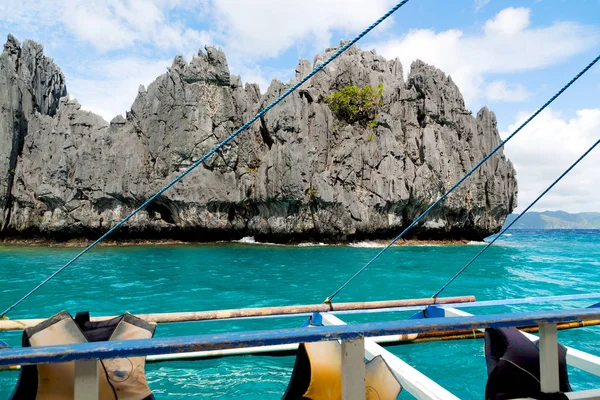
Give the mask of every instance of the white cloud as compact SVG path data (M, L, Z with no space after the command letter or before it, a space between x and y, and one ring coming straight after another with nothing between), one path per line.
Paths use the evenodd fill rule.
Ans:
M523 101L530 97L531 95L523 85L517 84L512 85L502 80L490 82L485 89L485 97L491 101L497 101L518 102Z
M491 0L475 0L475 12L477 12L484 8L490 1Z
M600 137L600 108L579 110L573 118L566 120L557 112L549 110L542 113L528 125L507 144L505 153L515 165L519 187L519 207L517 211L521 211L530 203ZM596 148L550 192L533 208L537 210L563 210L571 212L594 211L600 210L600 192L597 179L600 174L600 148ZM508 128L511 133L528 117L529 113L522 113L514 124ZM502 132L503 137L508 136L508 132Z
M5 28L11 32L25 32L28 38L36 37L44 42L53 41L55 36L66 31L74 35L76 39L91 44L94 48L102 52L129 48L135 45L145 45L161 49L172 49L182 52L200 48L211 41L209 33L205 30L197 30L185 25L171 13L176 10L189 14L198 14L205 6L208 0L191 0L183 2L182 0L66 0L62 1L50 0L3 0L2 6L11 12L0 13L0 28ZM51 29L51 35L46 33Z
M503 37L509 37L518 34L529 26L529 18L530 10L525 8L506 8L497 14L495 18L490 20L486 21L484 29L486 34L495 34L500 35Z
M570 22L557 22L545 27L530 27L530 10L525 8L506 8L485 23L480 34L467 34L455 29L438 32L428 29L413 30L399 39L394 39L372 43L371 46L376 48L380 53L389 58L399 57L406 67L416 59L420 59L441 69L450 75L461 90L467 104L471 104L487 94L495 95L499 91L486 92L486 77L493 74L504 74L541 69L564 61L570 57L590 48L598 42L597 30ZM526 93L524 87L517 94Z
M171 17L169 13L176 6L181 5L179 1L157 0L66 0L55 7L62 7L62 21L66 29L80 39L93 45L97 50L106 51L122 49L141 44L155 46L161 49L174 49L178 51L186 51L192 48L199 48L210 41L210 37L207 31L200 31L187 27L181 22ZM186 6L190 7L203 1L197 0Z
M92 2L86 3L75 0L67 0L65 3L65 10L63 17L66 28L82 40L89 42L101 50L108 50L126 47L132 45L135 39L135 34L134 30L120 23L119 19L114 17L114 11L97 3Z
M255 58L277 56L287 49L296 46L307 46L310 51L320 50L329 45L333 29L348 33L363 29L385 13L397 1L388 0L306 0L301 3L277 0L238 1L234 0L213 0L211 4L214 9L215 19L219 24L218 30L225 43L225 47L229 54L234 53Z
M154 60L150 61L140 59L129 58L116 60L106 60L98 62L85 71L85 75L95 76L93 78L71 77L67 82L69 94L78 100L84 109L92 111L102 116L105 120L109 121L118 114L124 115L126 111L130 109L141 84L148 85L161 74L166 72L166 68L171 65L172 60Z
M47 0L41 0L37 1L29 0L2 0L3 12L0 13L0 21L6 24L11 29L20 26L26 26L32 30L57 24L60 19L60 11L58 7L53 7L51 2Z
M232 72L241 75L243 81L258 83L263 93L267 89L272 79L276 78L285 82L293 76L295 65L286 65L285 67L267 68L259 66L256 61L277 57L293 47L301 54L308 54L311 58L316 52L321 52L331 44L333 31L349 38L372 23L391 8L397 1L393 0L305 0L302 4L294 2L275 0L240 1L236 0L211 0L208 7L203 11L207 12L213 25L210 30L211 37L220 41L225 49ZM391 19L381 24L373 33L374 37L391 26Z

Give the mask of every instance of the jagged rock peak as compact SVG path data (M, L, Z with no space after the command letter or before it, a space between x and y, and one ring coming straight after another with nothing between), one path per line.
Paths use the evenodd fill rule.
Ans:
M297 78L301 78L305 76L309 73L311 72L312 68L310 61L302 59L300 59L297 66L295 70L295 74Z
M16 38L10 34L9 34L7 38L7 41L4 46L4 52L5 52L12 57L14 62L17 56L18 57L20 50L20 44Z
M7 55L12 62L12 66L15 76L27 82L27 89L30 93L36 110L43 114L52 115L56 113L59 103L60 98L67 95L67 92L64 75L60 69L51 58L44 56L43 51L43 46L27 39L21 46L16 38L9 34L5 43L3 54Z
M121 115L119 114L110 121L110 124L113 125L123 125L127 122L125 118Z
M223 50L212 46L205 46L206 53L199 51L197 56L193 57L189 64L185 61L181 55L176 56L171 67L171 72L178 73L186 83L195 83L199 82L224 86L230 85L230 73L227 61Z
M416 60L411 65L407 81L407 87L412 88L425 98L431 99L437 102L449 102L462 110L466 110L463 97L458 88L450 77L446 75L443 71L420 60Z

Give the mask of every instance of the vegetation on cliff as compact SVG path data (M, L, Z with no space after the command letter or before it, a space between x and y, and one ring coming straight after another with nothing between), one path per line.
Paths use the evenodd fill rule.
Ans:
M353 124L357 122L364 126L377 127L375 117L378 110L383 104L383 84L379 84L376 90L371 86L367 85L360 88L355 85L346 86L334 93L325 97L325 101L334 115L339 119L348 123Z

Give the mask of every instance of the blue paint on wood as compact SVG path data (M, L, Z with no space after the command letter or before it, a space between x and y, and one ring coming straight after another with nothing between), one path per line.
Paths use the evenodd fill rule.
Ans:
M316 312L312 314L310 321L310 325L317 326L321 326L323 325L321 313Z
M423 310L420 311L414 314L410 317L409 316L409 320L416 319L421 319L425 318L425 315Z
M468 308L479 307L481 308L493 306L527 304L546 303L550 303L563 301L591 299L600 298L600 293L593 293L589 294L583 294L556 296L523 298L521 299L512 299L472 302L443 304L437 304L436 307L445 308ZM408 319L418 318L422 318L422 311L426 308L423 306L408 306L406 307L392 307L377 309L355 310L333 311L329 312L335 315L358 314L386 313L419 311ZM297 314L276 316L268 316L271 318L304 316L310 316L310 313ZM264 318L266 317L244 317L245 319Z
M494 300L465 303L445 304L438 304L437 307L446 308L460 308L483 307L506 305L513 305L526 304L543 303L558 302L563 301L578 300L593 299L600 298L600 293L591 293L589 294L582 294L558 296L536 297L516 299Z
M129 340L24 348L13 348L0 351L0 366L53 363L87 359L100 359L213 350L329 340L350 340L364 337L430 332L442 332L456 330L469 330L490 327L527 326L542 323L561 323L595 319L600 319L600 309L579 309L461 317L436 318L380 322L338 326L328 326L279 330L272 330L163 338Z
M401 312L416 311L420 311L424 310L425 306L408 306L404 307L391 307L376 309L355 310L333 311L328 312L334 315L355 314L381 313ZM456 304L463 304L461 303L453 303Z
M441 318L445 317L445 311L444 309L437 306L428 306L426 310L425 314L427 318Z

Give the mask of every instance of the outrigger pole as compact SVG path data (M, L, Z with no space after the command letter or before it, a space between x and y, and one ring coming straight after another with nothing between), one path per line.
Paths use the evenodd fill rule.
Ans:
M460 296L456 297L408 299L365 302L326 303L305 305L280 306L255 308L246 308L189 312L180 312L145 314L136 314L136 316L149 322L164 323L186 322L255 317L284 316L320 312L366 310L375 309L421 306L475 302L475 296ZM46 318L39 319L0 320L0 331L21 330L31 327L43 322ZM100 316L91 318L92 321L100 321L110 319L117 316Z

